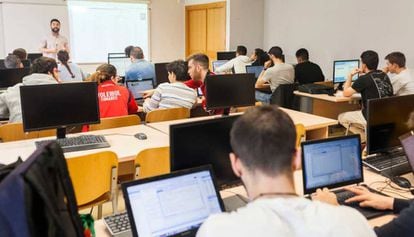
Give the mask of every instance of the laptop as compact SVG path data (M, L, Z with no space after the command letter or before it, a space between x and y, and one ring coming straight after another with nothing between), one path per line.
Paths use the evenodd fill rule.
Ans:
M134 98L138 103L143 102L143 91L150 90L154 89L153 80L152 78L147 78L149 79L131 80L126 81L126 87L130 90L134 97Z
M301 143L302 149L303 188L304 194L309 195L315 192L318 188L322 188L326 187L332 189L363 182L363 170L361 152L360 139L359 135L345 136L318 140L306 141ZM387 214L388 212L381 211L371 208L361 208L358 203L344 203L345 200L353 196L353 193L342 189L338 189L333 191L337 196L339 204L353 207L359 211L368 219ZM378 193L377 191L370 189L370 191Z
M410 164L411 169L414 173L414 132L412 131L399 137L399 139L401 143L403 148L409 164Z
M178 171L164 175L133 181L128 183L123 183L122 188L132 233L133 237L142 236L195 236L198 229L207 217L212 214L223 212L224 206L220 196L211 166L204 166L196 168Z
M213 61L212 64L213 72L215 72L217 68L223 65L229 61L227 60L215 60L217 61Z
M255 74L255 78L257 79L262 71L263 71L264 67L265 66L258 66L246 65L246 73L251 73Z

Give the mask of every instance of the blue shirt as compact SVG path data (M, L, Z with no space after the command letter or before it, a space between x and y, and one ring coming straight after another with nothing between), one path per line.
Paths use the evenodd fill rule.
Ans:
M154 65L151 63L143 59L139 59L135 61L127 68L125 75L125 80L129 80L146 79L150 78L155 79L155 72Z

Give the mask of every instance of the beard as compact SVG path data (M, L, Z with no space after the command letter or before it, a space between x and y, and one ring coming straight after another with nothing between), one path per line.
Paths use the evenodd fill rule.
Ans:
M58 33L59 33L60 29L56 27L51 29L53 31L51 32Z

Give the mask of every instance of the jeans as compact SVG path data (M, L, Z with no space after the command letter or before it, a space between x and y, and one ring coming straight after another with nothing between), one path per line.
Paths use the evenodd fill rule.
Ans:
M270 94L259 91L256 90L255 92L255 96L256 100L261 102L265 104L270 104L270 99L272 94Z

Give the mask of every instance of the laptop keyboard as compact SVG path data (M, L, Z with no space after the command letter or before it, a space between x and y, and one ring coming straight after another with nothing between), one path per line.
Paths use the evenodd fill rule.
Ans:
M406 173L411 172L411 168L407 160L407 157L402 153L398 153L396 154L386 155L382 155L371 157L366 158L363 162L365 165L377 171L378 172L384 172L388 173L392 168L394 176L398 175L398 176Z
M131 229L129 220L127 212L122 212L124 213L115 214L110 216L104 217L104 222L109 231L112 237L113 236L120 237L127 236L131 236Z
M64 138L62 139L48 140L36 141L35 144L37 148L38 148L43 145L53 141L57 142L62 148L64 152L69 152L86 150L102 148L110 147L109 143L106 140L104 136L94 135L80 135L82 136Z

